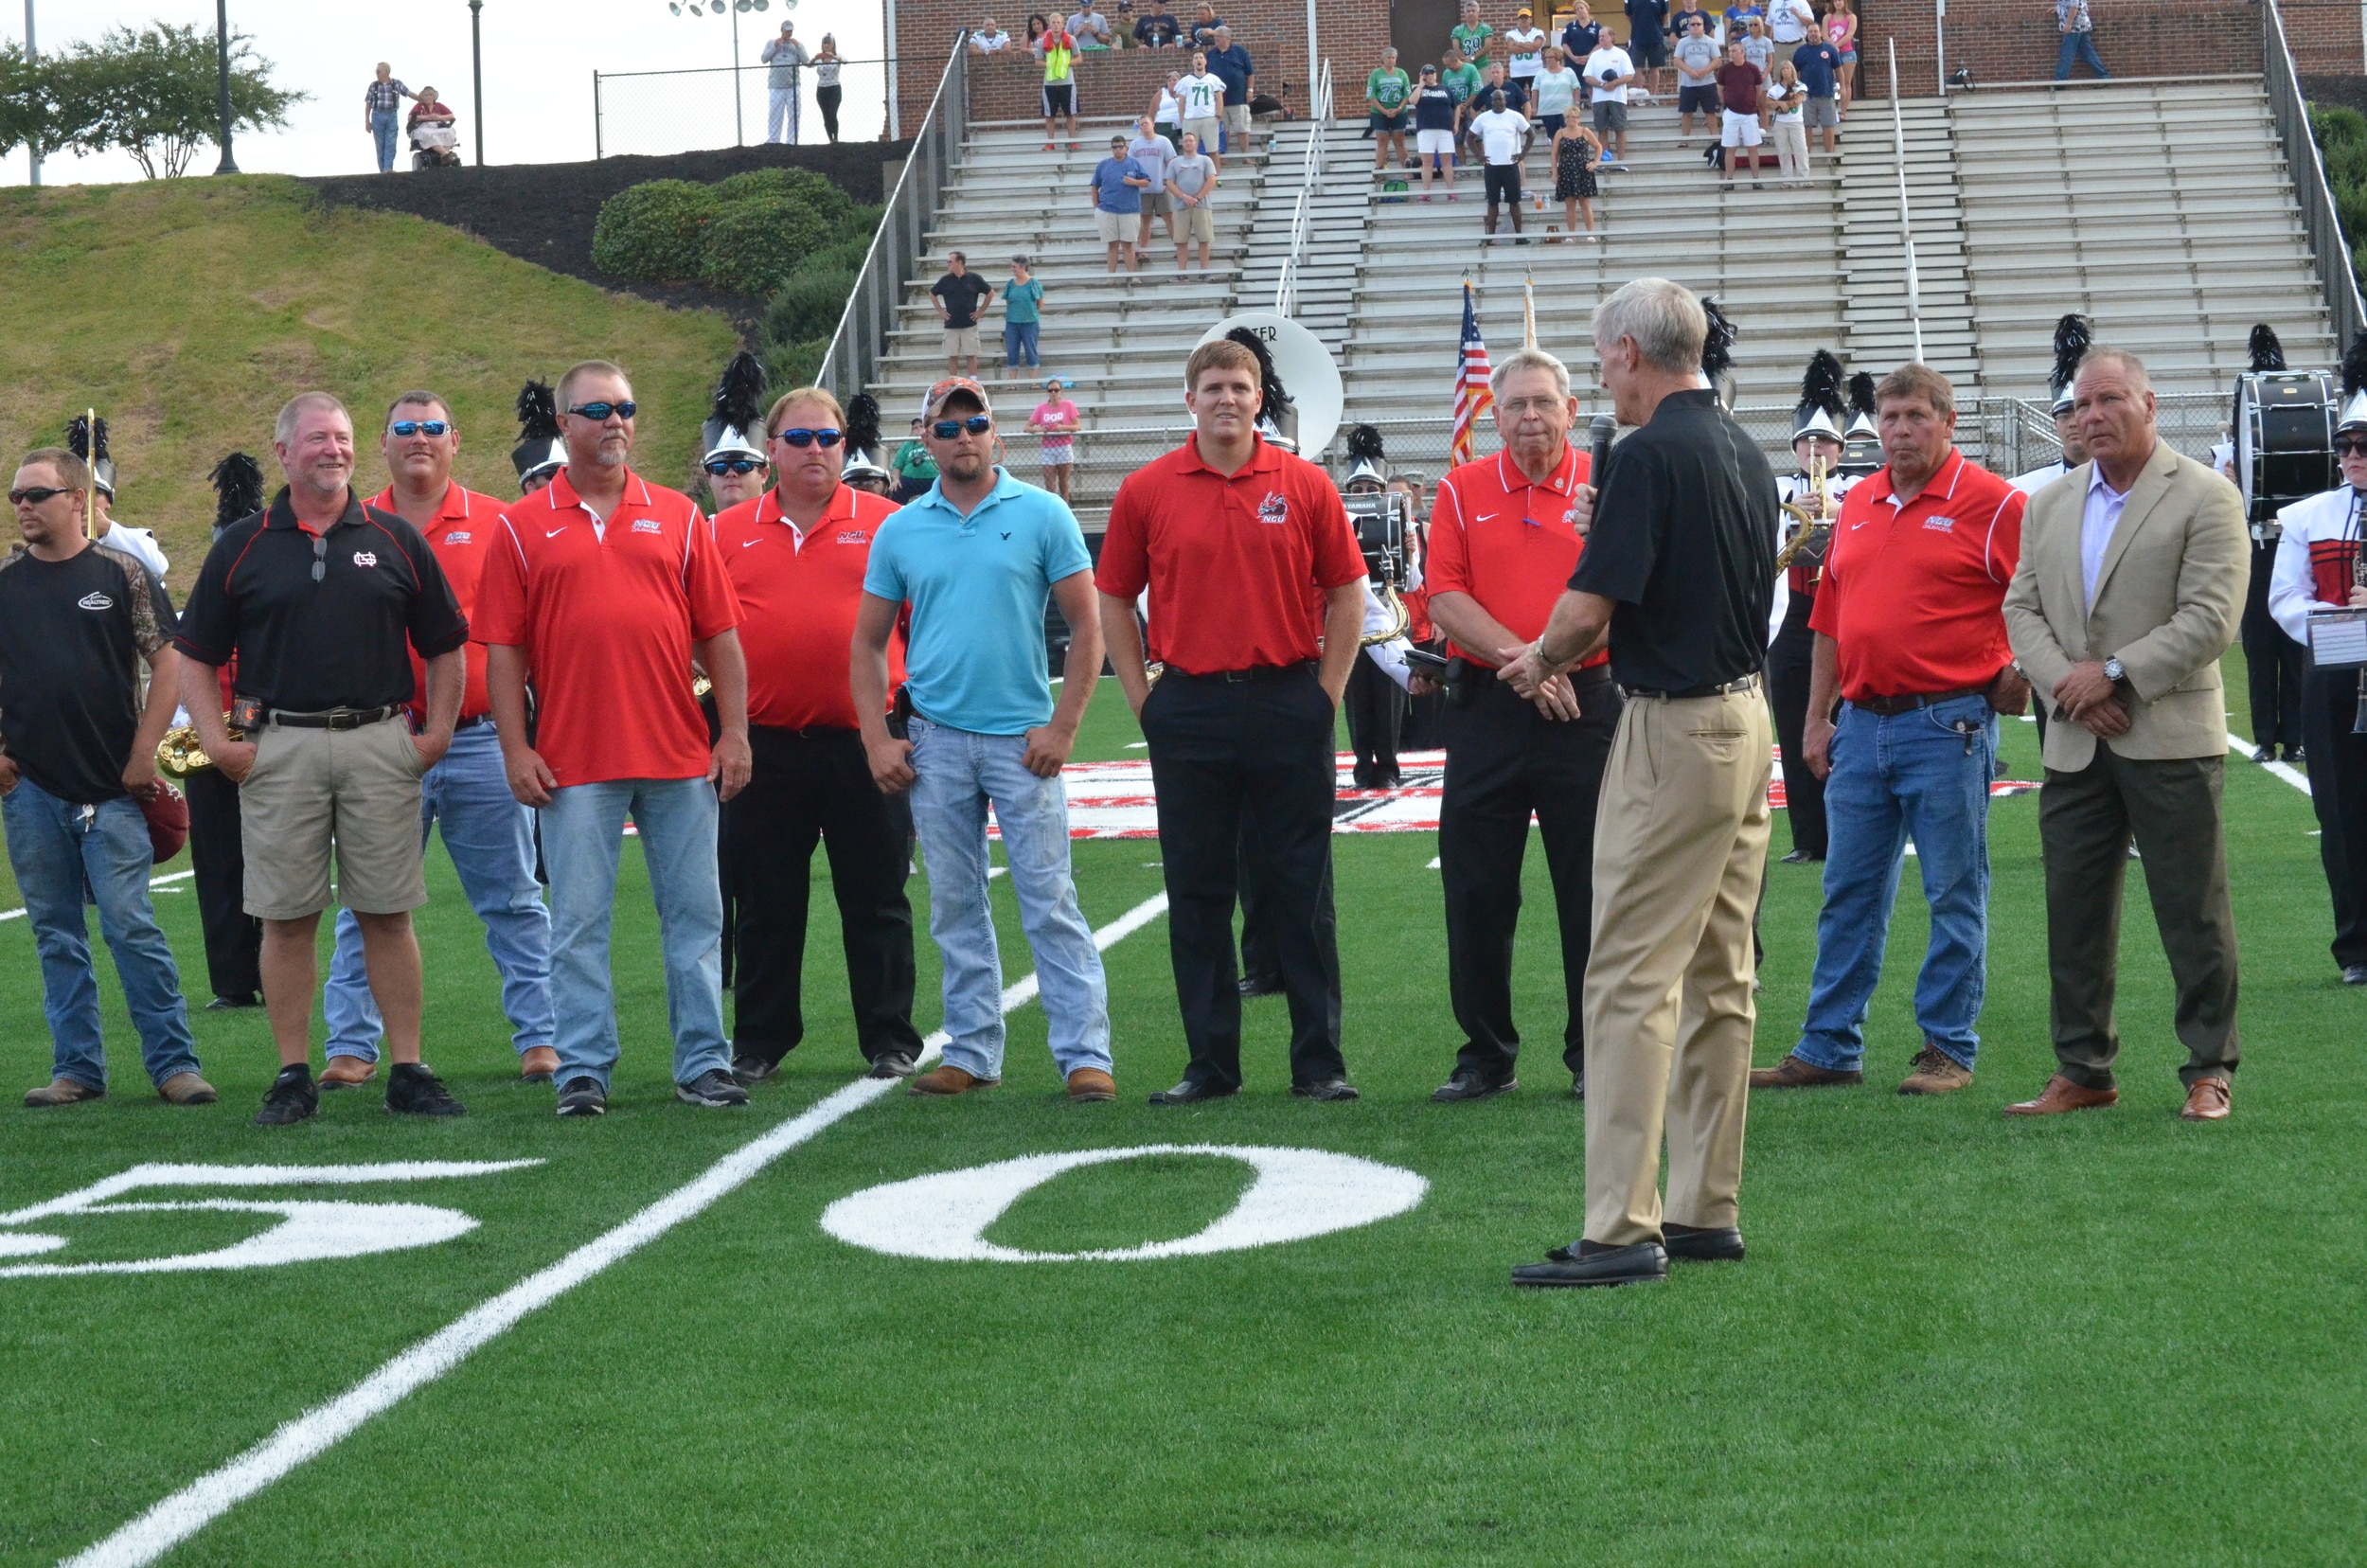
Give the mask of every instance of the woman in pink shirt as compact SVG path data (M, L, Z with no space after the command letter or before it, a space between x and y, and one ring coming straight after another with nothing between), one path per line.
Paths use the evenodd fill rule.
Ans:
M1034 410L1025 428L1041 436L1043 488L1066 501L1071 500L1071 479L1074 458L1073 437L1082 421L1078 407L1063 395L1063 379L1055 375L1045 381L1046 400Z
M1853 93L1853 81L1859 62L1858 42L1859 20L1854 14L1851 0L1831 0L1824 23L1825 41L1838 54L1842 63L1837 75L1839 84L1837 116L1844 119Z

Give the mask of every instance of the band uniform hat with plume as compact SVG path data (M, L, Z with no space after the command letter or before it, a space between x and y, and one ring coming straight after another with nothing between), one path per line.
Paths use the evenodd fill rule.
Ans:
M515 405L522 437L511 456L522 490L530 480L563 467L567 460L564 443L559 427L553 389L548 383L533 379L524 384Z
M1715 299L1704 297L1701 303L1707 325L1700 358L1700 371L1722 407L1733 407L1735 383L1732 373L1733 347L1738 329Z
M107 496L111 504L116 498L116 469L109 451L109 434L107 422L103 418L77 414L65 428L68 449L92 469L94 487Z
M1391 467L1385 455L1381 433L1370 423L1360 423L1350 427L1344 447L1351 465L1344 481L1344 486L1365 482L1385 485L1391 476Z
M2341 366L2343 399L2337 425L2337 432L2367 429L2367 330L2362 330L2345 353Z
M702 463L731 458L748 458L761 463L767 460L763 440L763 401L769 380L761 364L752 352L743 347L730 360L714 393L710 415L702 427Z
M1876 377L1870 372L1861 370L1850 376L1848 383L1849 422L1844 431L1844 440L1850 442L1878 440Z
M256 459L243 452L232 452L217 464L208 477L218 495L213 532L217 537L231 525L263 511L266 503L264 474Z
M1830 350L1820 348L1812 354L1804 375L1800 401L1794 412L1792 441L1811 437L1824 437L1840 444L1843 439L1843 422L1846 417L1842 364Z
M2281 342L2272 326L2267 323L2257 323L2251 328L2248 341L2249 370L2252 373L2285 372L2289 368Z
M1225 333L1225 338L1249 349L1256 361L1262 400L1255 428L1261 436L1291 452L1296 453L1297 409L1281 379L1269 345L1250 327L1236 327Z
M2070 410L2073 402L2073 388L2078 366L2094 343L2091 326L2084 316L2073 312L2059 318L2054 336L2054 364L2050 378L2052 395L2051 413L2058 416Z
M881 411L876 397L867 391L855 394L845 404L845 414L843 479L865 476L893 477L878 459L881 441Z

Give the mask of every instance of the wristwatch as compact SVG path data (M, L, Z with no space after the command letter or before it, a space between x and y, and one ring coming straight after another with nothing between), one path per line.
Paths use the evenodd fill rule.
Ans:
M2116 685L2126 678L2126 668L2117 657L2108 657L2102 668L2106 678Z

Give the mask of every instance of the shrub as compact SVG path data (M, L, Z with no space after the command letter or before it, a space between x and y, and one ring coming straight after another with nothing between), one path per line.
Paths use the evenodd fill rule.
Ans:
M771 169L744 172L709 186L671 180L644 183L618 193L601 208L594 239L594 263L606 273L641 281L700 281L723 292L755 296L772 294L816 252L854 249L854 260L838 262L839 270L861 267L861 247L877 226L881 208L858 206L831 182L808 170Z
M2311 108L2308 113L2312 134L2319 147L2336 213L2344 237L2352 248L2354 277L2367 277L2359 258L2367 250L2367 117L2349 108Z
M763 335L769 342L789 343L828 336L834 332L860 274L853 270L808 265L792 275L774 295L764 319Z
M704 230L701 280L717 289L747 295L766 295L780 287L811 252L828 244L839 232L833 216L803 202L756 198L726 204Z
M681 180L659 180L630 187L602 205L593 239L593 263L606 274L641 281L685 281L701 276L703 260L703 232L714 215L709 187Z

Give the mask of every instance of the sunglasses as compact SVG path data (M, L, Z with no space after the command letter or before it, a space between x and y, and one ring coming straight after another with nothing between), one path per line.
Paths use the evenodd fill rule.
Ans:
M628 420L635 417L637 403L631 400L613 403L608 401L593 401L571 408L567 412L575 416L600 422L607 420L613 415Z
M747 459L720 459L704 463L704 470L709 475L720 476L727 474L744 475L765 466L762 462Z
M826 450L837 446L843 438L843 432L837 429L791 428L777 432L774 438L801 450L817 444Z
M945 419L936 421L929 428L939 440L952 440L965 432L973 435L984 435L991 428L992 420L988 415L971 416L965 420Z
M325 533L312 536L313 561L311 567L311 580L316 583L324 580L326 553L328 541Z
M30 487L21 490L12 490L7 492L9 500L12 506L40 506L60 495L71 493L68 489L61 487Z
M442 420L416 420L406 419L392 422L388 428L395 437L407 438L416 435L424 435L431 437L441 437L453 428L449 422Z
M2367 455L2367 438L2338 437L2333 443L2333 450L2338 456L2347 456ZM12 492L11 499L16 499L16 492Z

